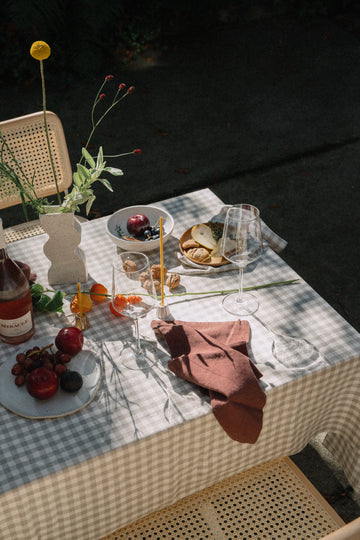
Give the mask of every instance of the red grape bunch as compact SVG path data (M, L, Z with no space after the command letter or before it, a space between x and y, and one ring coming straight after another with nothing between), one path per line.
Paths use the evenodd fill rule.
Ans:
M82 385L82 377L78 372L69 370L68 365L72 358L82 349L83 343L83 336L82 331L74 327L64 327L57 335L55 339L56 350L53 343L43 347L35 346L29 349L25 352L18 353L16 357L16 362L13 366L11 372L15 377L15 384L20 387L26 385L28 392L34 397L38 399L47 399L54 395L58 388L60 379L60 385L63 390L70 392L74 392L80 389Z

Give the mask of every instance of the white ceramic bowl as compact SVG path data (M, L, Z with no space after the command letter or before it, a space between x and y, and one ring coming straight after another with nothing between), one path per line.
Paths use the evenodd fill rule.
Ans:
M119 210L110 216L106 223L106 230L112 241L123 250L132 251L145 252L160 248L160 238L156 239L144 241L130 240L126 240L120 237L116 231L119 226L124 235L128 235L127 226L127 220L132 216L136 214L143 214L148 217L151 226L155 226L160 217L163 217L163 226L164 230L163 237L163 245L170 237L174 227L174 222L172 217L169 213L162 209L155 206L146 205L142 206L130 206Z

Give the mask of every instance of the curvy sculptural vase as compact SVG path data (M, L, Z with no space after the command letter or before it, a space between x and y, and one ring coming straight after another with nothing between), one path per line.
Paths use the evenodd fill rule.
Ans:
M85 255L79 245L81 241L81 225L73 212L64 213L56 211L57 207L53 206L50 213L39 215L41 225L49 237L43 246L44 253L51 263L48 273L48 281L50 285L83 282L87 281L88 277Z

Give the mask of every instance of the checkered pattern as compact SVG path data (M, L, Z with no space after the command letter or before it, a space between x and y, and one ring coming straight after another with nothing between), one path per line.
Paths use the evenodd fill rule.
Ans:
M132 322L112 316L107 304L95 306L89 314L91 326L86 332L87 338L103 343L104 378L97 396L89 406L74 415L53 420L35 421L18 417L1 407L0 480L0 538L23 538L99 538L136 519L230 475L272 458L297 453L316 433L328 431L326 443L337 458L355 489L360 489L359 370L360 343L358 334L301 279L298 284L255 291L261 306L257 315L249 318L252 332L250 354L263 373L262 384L267 394L263 428L256 445L240 444L228 438L212 414L209 402L194 386L174 376L166 367L168 355L165 344L157 342L149 324L155 312L140 320L140 331L157 345L159 361L148 374L123 369L118 360L121 346L132 334ZM197 192L158 203L173 215L175 223L174 235L164 247L165 264L169 269L177 264L178 239L191 224L208 220L223 204L209 189ZM91 286L95 280L111 288L111 262L115 249L105 230L106 217L82 225L83 239L82 246L86 254ZM279 364L271 355L272 334L263 326L262 321L281 333L307 338L321 350L322 357L311 366L290 370ZM192 321L232 320L231 316L221 306L222 297L214 294L202 297L174 296L168 299L171 313L176 319ZM265 255L245 271L245 286L292 279L299 277L269 248ZM11 244L9 248L10 256L29 263L43 285L47 284L47 261L41 252L45 237L40 236ZM181 277L182 290L189 292L212 291L237 288L237 275L235 271L218 274ZM71 319L65 315L36 315L36 337L68 324ZM0 348L0 363L8 356L9 346L2 344ZM150 252L151 263L159 263L159 254ZM72 292L75 288L68 285L61 290ZM11 354L15 355L17 348L11 346ZM71 314L67 302L66 313Z

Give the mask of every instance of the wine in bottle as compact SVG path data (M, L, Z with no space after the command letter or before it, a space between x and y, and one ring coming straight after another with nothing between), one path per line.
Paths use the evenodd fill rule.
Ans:
M24 273L14 261L8 256L1 217L0 220L0 338L3 342L11 344L16 344L24 342L31 338L34 333L34 323L32 301L29 283Z

